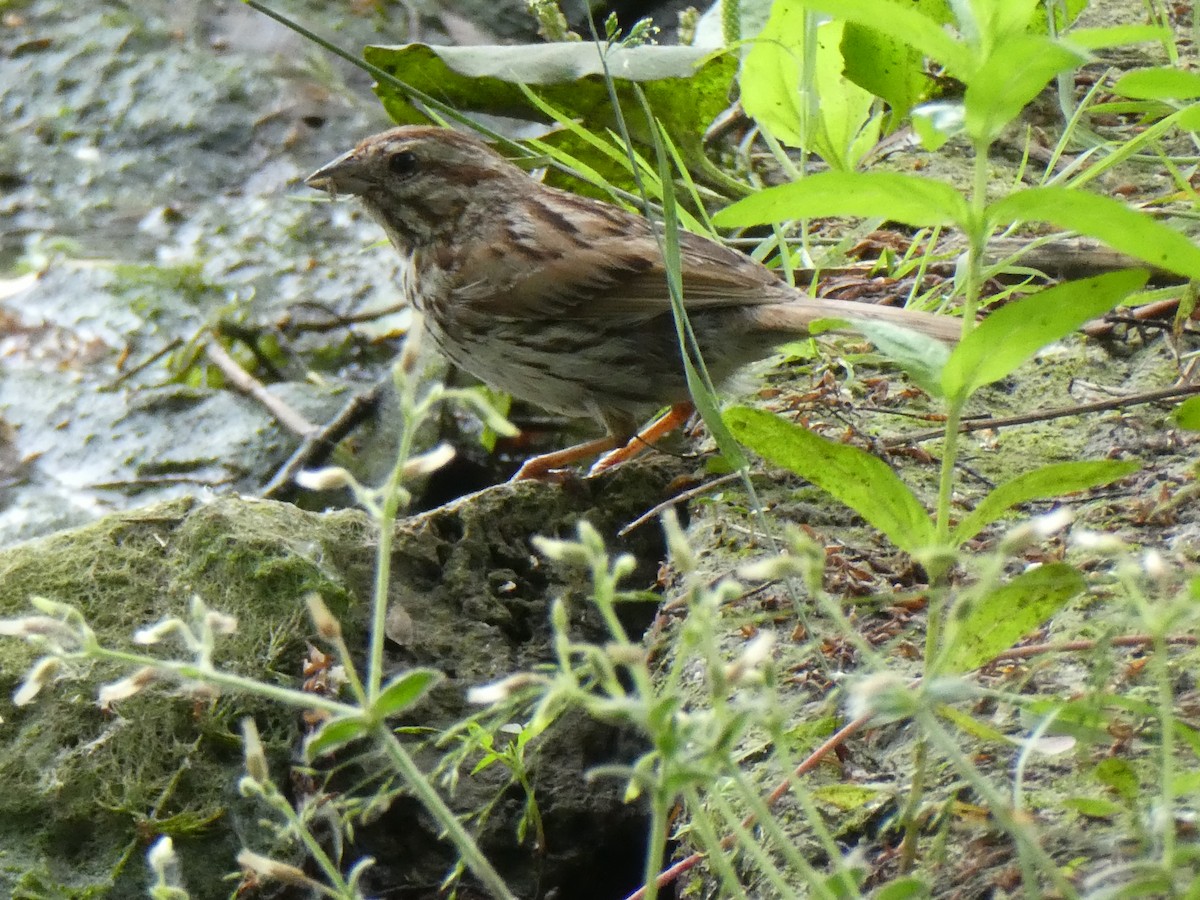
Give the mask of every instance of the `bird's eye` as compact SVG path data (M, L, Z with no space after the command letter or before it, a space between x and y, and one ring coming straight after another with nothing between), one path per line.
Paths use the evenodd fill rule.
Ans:
M397 176L406 177L415 174L418 168L418 162L415 154L408 151L401 151L390 156L388 160L388 167L391 172Z

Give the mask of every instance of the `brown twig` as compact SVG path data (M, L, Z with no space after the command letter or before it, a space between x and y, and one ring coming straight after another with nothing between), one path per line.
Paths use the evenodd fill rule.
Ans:
M204 350L208 357L226 377L233 388L259 402L279 423L303 439L318 429L300 414L278 398L271 394L263 384L244 370L216 340L210 340Z
M287 312L276 321L275 327L293 332L304 332L323 333L377 320L401 312L409 306L406 300L381 309L376 309L343 314L333 312L323 307L317 307L324 314L329 317L323 321L303 321L294 314L305 306L298 304ZM316 305L306 304L311 307Z
M1196 383L1131 395L1127 397L1073 406L1043 410L1017 416L998 418L985 418L963 422L959 429L960 434L1059 418L1170 400L1176 400L1200 393L1200 383ZM884 440L882 445L888 449L944 436L944 430L936 429Z
M183 344L182 338L176 337L146 359L124 371L111 382L103 387L104 392L114 390L127 380L135 376L148 368L160 359L172 352Z
M1106 642L1091 640L1079 640L1066 642L1037 644L1013 648L998 654L991 659L987 665L1007 659L1024 659L1047 653L1074 652L1082 652L1095 649ZM1115 647L1139 647L1152 646L1156 639L1150 635L1132 635L1114 638L1106 643ZM1177 646L1196 646L1200 641L1196 636L1183 635L1163 638L1165 644Z
M623 537L647 522L654 518L666 509L699 496L717 487L740 478L740 474L735 472L724 475L682 492L656 505L623 527L618 532L618 536Z
M1085 325L1079 330L1090 337L1106 336L1114 331L1116 325L1122 323L1138 325L1151 324L1149 320L1163 318L1173 313L1179 308L1180 298L1176 297L1132 308L1126 315L1110 315ZM1170 328L1170 323L1163 323L1163 327Z
M292 455L263 488L261 496L268 499L285 499L294 488L293 480L300 471L321 464L345 436L376 409L388 381L380 382L366 392L354 395L331 421L309 433Z

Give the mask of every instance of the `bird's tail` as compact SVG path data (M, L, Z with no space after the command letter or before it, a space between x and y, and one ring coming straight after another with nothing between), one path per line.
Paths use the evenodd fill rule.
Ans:
M821 319L844 319L850 321L882 322L906 328L948 343L956 343L961 336L961 320L953 317L908 310L904 308L832 299L807 298L792 302L774 303L751 307L746 310L758 328L771 333L801 335L807 332L812 323Z

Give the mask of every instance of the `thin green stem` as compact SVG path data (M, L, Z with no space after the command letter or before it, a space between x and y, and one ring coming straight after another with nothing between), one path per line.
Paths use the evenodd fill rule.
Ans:
M309 858L315 861L318 867L333 887L322 885L319 888L329 896L349 898L353 896L335 861L331 859L324 848L311 829L291 803L271 784L269 801L290 825L293 833L297 835L309 854Z
M644 900L656 900L658 893L658 873L664 859L668 836L670 798L665 798L665 802L657 798L652 803L648 845L644 866Z
M988 230L985 217L989 168L987 144L980 143L975 146L974 180L970 202L971 218L968 229L968 246L963 288L964 300L962 335L964 340L974 328L982 284L982 273ZM942 454L936 514L936 538L939 548L945 548L949 544L951 507L954 483L954 472L962 415L968 396L949 397ZM939 628L927 628L926 661L932 660L940 637ZM941 555L931 566L930 576L936 584L949 572L949 563L942 561Z
M777 819L763 801L755 787L736 766L731 766L728 773L738 786L741 795L754 817L755 827L762 829L774 842L778 850L792 869L802 875L813 896L822 900L836 900L837 895L831 890L822 876L808 861L781 827ZM730 818L734 831L739 834L739 845L757 845L758 840L744 829L740 823ZM838 875L844 876L848 874L841 862L840 853L834 845L830 859L830 865ZM805 811L805 818L810 827L823 827L819 813L814 809ZM851 880L846 878L847 893L853 896L862 896ZM720 795L715 793L715 797L720 800Z
M771 857L763 840L750 832L743 823L742 818L718 789L708 793L710 803L723 818L726 834L733 839L733 844L744 854L748 861L752 861L772 887L772 896L783 900L799 897L796 891L788 884L780 867ZM799 870L809 877L809 886L821 885L821 880L810 868ZM791 844L785 836L783 843L776 842L780 848ZM833 894L827 891L821 896L834 900ZM758 824L763 825L773 817L768 817ZM793 853L793 860L798 859L800 855Z
M1141 566L1127 565L1122 570L1120 580L1127 593L1134 602L1153 639L1153 652L1151 662L1157 693L1159 725L1161 730L1159 788L1155 821L1159 823L1158 834L1161 850L1160 866L1169 878L1176 870L1175 764L1175 699L1172 687L1169 665L1169 649L1164 638L1169 627L1165 616L1149 598L1139 582L1144 573Z
M1160 753L1161 757L1160 792L1158 797L1161 847L1161 864L1164 872L1170 874L1177 871L1176 850L1175 779L1174 773L1175 721L1174 713L1175 703L1168 666L1169 652L1162 630L1154 631L1154 666L1158 690L1160 727L1162 731Z
M917 842L919 837L918 814L924 791L924 784L928 753L927 742L923 734L918 736L914 753L914 760L912 782L910 786L908 799L900 817L904 830L899 857L899 872L904 873L911 871L915 864L917 853Z
M922 707L918 710L915 718L922 731L971 786L1003 828L1024 850L1056 888L1059 895L1068 898L1078 898L1078 893L1043 847L1031 827L1017 820L1005 799L962 752L958 742L940 724L931 710Z
M198 665L194 663L162 659L146 655L112 650L98 646L87 653L92 658L118 662L136 669L148 667L167 672L181 679L199 682L267 698L291 707L323 710L338 716L356 716L362 713L358 707L340 702L315 694L276 686L256 679Z
M390 586L391 561L396 518L407 496L402 487L407 463L411 455L414 437L428 409L428 403L418 403L413 396L414 380L398 368L395 375L400 396L402 425L395 463L382 490L382 501L371 511L376 514L379 531L379 541L376 559L367 679L368 704L373 705L380 695L383 677L383 657Z
M732 898L745 898L746 894L706 810L696 789L688 788L684 793L685 801L693 812L690 822L691 826L705 852L710 869L717 875L723 886L722 896Z
M333 642L339 658L343 661L346 680L357 705L365 709L369 707L370 703L356 666L353 663L353 658L343 636L339 633Z
M427 810L443 828L448 838L458 851L463 862L497 900L517 900L499 873L495 870L453 812L445 803L395 736L386 725L380 725L375 729L379 744L396 770L400 772L407 786Z
M378 522L379 538L376 562L367 679L367 695L369 704L374 704L380 695L383 676L383 654L390 581L391 560L396 517L400 509L399 490L403 474L403 464L411 443L410 430L406 426L401 437L401 450L398 454L398 463L390 475L386 484Z

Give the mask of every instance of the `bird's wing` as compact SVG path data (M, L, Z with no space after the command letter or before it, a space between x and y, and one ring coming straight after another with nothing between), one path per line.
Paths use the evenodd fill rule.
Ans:
M491 242L477 244L462 261L454 279L454 300L491 315L519 318L602 319L618 316L651 318L670 310L665 268L651 227L645 219L587 199L555 197L552 208L541 208L540 221L510 225ZM786 286L772 272L746 256L700 235L680 232L684 300L688 309L778 302ZM575 210L572 201L583 201Z

